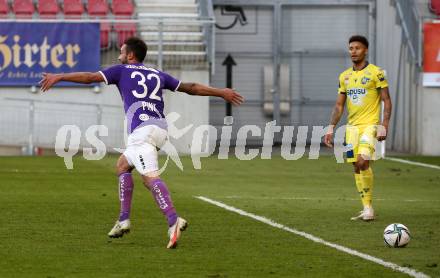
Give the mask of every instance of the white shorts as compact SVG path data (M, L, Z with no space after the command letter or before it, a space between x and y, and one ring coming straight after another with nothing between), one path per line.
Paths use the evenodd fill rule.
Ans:
M159 170L158 161L158 153L157 148L161 148L165 143L167 139L167 130L161 128L155 125L149 125L134 130L128 137L127 147L124 153L123 153L130 165L135 167L138 172L142 175L152 174Z

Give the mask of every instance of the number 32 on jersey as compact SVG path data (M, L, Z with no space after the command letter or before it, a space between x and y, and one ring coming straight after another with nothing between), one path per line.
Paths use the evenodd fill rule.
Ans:
M156 95L160 88L160 78L157 74L153 73L149 73L145 78L144 74L138 71L133 71L130 77L133 79L138 80L137 84L143 87L143 92L137 92L136 90L132 90L133 95L137 98L142 99L148 97L153 100L162 101L161 97ZM148 88L145 82L147 78L149 80L156 79L156 85L153 91L149 94ZM140 77L140 80L137 79Z

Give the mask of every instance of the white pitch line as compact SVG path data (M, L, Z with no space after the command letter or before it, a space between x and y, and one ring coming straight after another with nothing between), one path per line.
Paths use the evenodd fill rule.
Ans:
M440 166L424 163L412 161L411 160L407 160L398 158L389 157L385 157L386 160L388 160L402 163L419 166L435 169L440 170Z
M194 196L201 200L222 208L226 210L234 212L240 215L248 217L266 224L289 232L303 237L317 243L319 243L349 254L378 264L391 269L397 271L401 272L413 277L420 278L431 277L423 273L407 267L403 267L393 263L389 262L383 260L364 253L333 243L324 240L320 238L310 234L285 226L265 217L253 214L242 210L208 198L201 196Z
M244 196L233 195L229 196L223 196L218 198L231 199L239 199L260 200L304 200L317 201L321 200L326 201L342 201L340 200L349 201L358 201L361 199L357 198L322 198L300 197L274 197L252 196ZM430 200L410 199L406 199L402 200L396 199L388 199L376 198L378 199L374 199L374 201L388 201L409 202L440 202L440 200Z

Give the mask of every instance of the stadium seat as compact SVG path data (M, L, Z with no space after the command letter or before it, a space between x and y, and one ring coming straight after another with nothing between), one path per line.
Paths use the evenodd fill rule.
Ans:
M136 34L136 24L134 23L116 23L114 26L115 30L117 34L117 46L120 47L121 47L126 39Z
M123 19L127 19L132 18L134 11L134 6L131 0L112 0L112 11L116 18ZM130 37L136 35L136 23L116 23L114 26L117 36L117 47L121 47L125 40Z
M41 0L39 1L38 2L38 13L39 11L40 18L56 18L57 15L59 11L59 7L57 1L58 0Z
M429 4L429 8L431 12L438 16L440 16L440 0L430 0Z
M110 47L110 40L111 24L109 23L105 23L101 22L100 25L100 45L101 49L106 49Z
M9 7L7 1L8 0L0 0L0 18L6 18L8 15L9 11Z
M13 3L12 8L16 18L24 18L22 19L32 18L33 14L35 10L32 0L15 0Z
M83 13L84 13L84 8L82 3L81 0L64 0L63 8L63 12L66 18L76 19L81 18Z
M91 18L107 18L109 12L109 8L107 2L104 0L91 0L89 1L88 2L88 13ZM110 38L111 24L109 23L101 23L100 26L100 43L101 49L106 49L110 47Z
M88 3L88 12L91 17L107 17L107 16L109 12L109 8L107 2L104 0L89 0Z
M132 16L134 12L134 6L131 0L113 0L111 5L113 14L117 17L128 18L132 17Z

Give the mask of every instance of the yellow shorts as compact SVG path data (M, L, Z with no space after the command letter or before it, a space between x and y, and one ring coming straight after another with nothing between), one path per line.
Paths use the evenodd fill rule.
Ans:
M375 157L375 145L377 141L376 137L377 131L377 126L373 125L351 126L347 125L346 130L345 142L347 148L352 149L346 152L346 158L348 163L356 162L359 154L363 155L365 158L363 159L373 160Z

